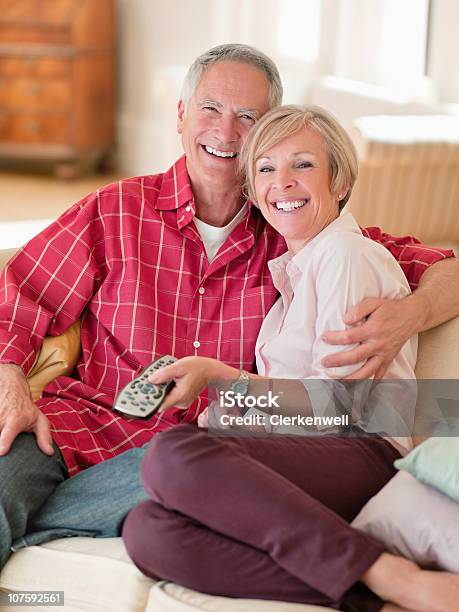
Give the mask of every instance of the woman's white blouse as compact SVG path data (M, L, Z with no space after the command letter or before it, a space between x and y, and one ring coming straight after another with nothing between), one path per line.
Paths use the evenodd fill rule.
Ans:
M347 329L342 317L348 309L368 297L400 299L411 293L408 282L397 262L385 247L363 236L352 214L346 212L330 224L295 255L287 253L269 262L272 278L280 296L264 320L256 343L256 361L259 374L275 378L310 379L305 381L315 416L325 413L330 397L330 383L323 385L319 380L341 379L359 369L363 364L325 369L321 362L323 357L334 352L349 350L352 346L332 346L323 341L322 336L326 331ZM368 402L364 389L370 390L368 384L361 386L360 400L353 398L352 422L366 430L389 432L386 437L400 450L411 448L411 439L401 439L412 431L415 403L412 384L401 381L413 381L417 350L417 336L412 336L389 367L385 379L397 379L401 384L381 384L381 398L372 400L384 404L384 423L368 424L371 419L365 406Z

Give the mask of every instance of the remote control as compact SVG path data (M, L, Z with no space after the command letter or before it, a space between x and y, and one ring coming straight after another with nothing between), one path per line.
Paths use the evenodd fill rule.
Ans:
M163 383L157 385L149 382L148 377L160 368L170 365L177 359L167 354L155 361L146 368L139 376L135 378L122 389L115 401L114 410L129 416L146 419L150 417L156 413L160 407L166 395L175 384L173 380Z

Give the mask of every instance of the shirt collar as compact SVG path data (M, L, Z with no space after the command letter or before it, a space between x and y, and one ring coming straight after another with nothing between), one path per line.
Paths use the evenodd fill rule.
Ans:
M177 160L171 168L164 173L159 194L156 203L156 210L175 210L191 202L194 210L194 199L190 181L186 166L186 159L184 155Z
M186 156L182 155L174 164L171 168L164 173L159 194L155 206L157 210L161 210L168 211L177 210L177 226L180 229L191 222L195 216L196 208L190 180L186 166ZM245 224L245 229L254 234L257 223L257 218L259 215L259 211L252 201L248 200L248 213Z
M333 221L320 232L297 253L293 255L288 251L279 257L268 262L269 269L273 277L278 277L279 274L287 274L292 277L303 270L303 264L315 247L330 234L338 230L354 233L362 234L362 231L351 213L346 211Z

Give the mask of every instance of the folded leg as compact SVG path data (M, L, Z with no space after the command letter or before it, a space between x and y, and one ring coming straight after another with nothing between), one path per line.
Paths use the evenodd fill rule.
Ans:
M183 425L158 435L149 448L142 467L144 485L152 500L163 507L191 519L212 531L262 552L281 569L307 586L311 592L319 592L327 602L338 602L382 552L382 546L368 536L354 530L347 524L366 502L393 474L392 462L398 455L390 445L381 439L273 437L267 438L210 438L206 432L189 425ZM155 536L150 534L139 521L133 524L129 516L125 540L133 559L138 562L134 543L136 528L143 533L143 549L155 546ZM248 582L238 584L238 596L254 597ZM265 598L273 587L267 582ZM156 574L153 562L149 571ZM179 549L171 554L181 555ZM188 558L190 567L194 560ZM207 577L208 589L212 588Z
M208 529L194 520L179 513L165 509L158 503L149 500L143 502L129 513L123 527L123 535L129 553L135 556L135 563L143 573L153 578L172 580L186 587L211 594L229 597L242 597L297 602L334 607L347 612L378 612L384 604L362 585L352 588L341 602L334 602L284 570L263 551ZM153 566L156 573L150 572Z

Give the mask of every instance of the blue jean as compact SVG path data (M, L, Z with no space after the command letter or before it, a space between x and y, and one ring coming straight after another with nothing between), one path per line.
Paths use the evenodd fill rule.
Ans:
M147 498L140 479L140 465L147 446L140 448L135 448L121 454L114 458L87 469L70 478L66 478L66 473L60 477L62 466L59 467L59 478L53 480L57 485L50 491L45 491L38 511L30 513L25 534L16 534L11 549L15 550L31 545L37 545L55 539L72 536L107 537L119 536L123 521L129 510ZM63 463L58 450L50 462L35 444L33 462L30 452L22 453L22 463L35 464L37 457L42 461L36 468L42 475L48 465L56 472L56 464ZM10 499L16 499L11 486ZM36 477L32 474L29 478L29 483ZM33 434L23 434L23 436L31 436L35 440ZM16 464L19 473L22 466Z
M30 518L36 514L46 499L68 476L67 468L56 446L54 455L48 456L41 452L37 445L35 435L28 433L21 433L14 442L8 454L0 457L0 570L6 562L11 552L12 543L15 539L24 535Z

